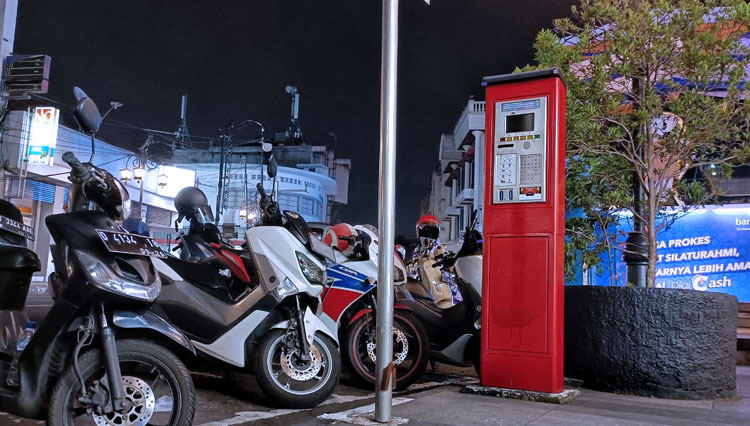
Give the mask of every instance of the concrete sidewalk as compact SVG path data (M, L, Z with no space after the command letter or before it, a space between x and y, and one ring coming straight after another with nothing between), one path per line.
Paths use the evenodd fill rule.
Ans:
M697 401L669 400L612 394L582 389L582 395L567 405L559 405L504 399L494 397L459 393L460 388L445 388L422 395L409 395L414 399L394 407L393 415L408 420L409 425L572 425L579 426L600 425L750 425L750 367L737 367L737 398L733 400L713 400Z

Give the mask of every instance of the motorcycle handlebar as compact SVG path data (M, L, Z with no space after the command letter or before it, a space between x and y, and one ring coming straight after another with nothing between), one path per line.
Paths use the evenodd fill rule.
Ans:
M64 162L68 164L71 168L71 176L81 179L86 177L89 173L87 168L82 164L80 162L72 152L65 152L62 158Z
M260 195L262 200L266 200L268 197L263 187L263 185L260 181L256 186L257 189Z

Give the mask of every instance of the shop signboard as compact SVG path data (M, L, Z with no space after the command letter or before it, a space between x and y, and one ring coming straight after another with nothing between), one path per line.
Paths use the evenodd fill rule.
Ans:
M33 112L29 138L28 163L34 165L44 165L51 166L53 165L57 136L59 120L59 110L53 107L36 107Z
M750 204L734 204L696 209L676 219L670 228L658 236L658 258L655 281L656 288L672 288L719 292L735 295L740 302L750 302ZM625 264L620 255L616 254L616 274L617 282L624 285L627 281ZM594 285L610 285L609 273L594 276Z

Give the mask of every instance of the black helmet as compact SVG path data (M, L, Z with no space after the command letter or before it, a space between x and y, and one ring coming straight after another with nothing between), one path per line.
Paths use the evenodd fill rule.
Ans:
M178 222L185 218L189 220L197 219L202 222L209 222L213 221L213 216L206 195L199 188L193 187L186 187L179 191L174 200L174 205L179 215Z

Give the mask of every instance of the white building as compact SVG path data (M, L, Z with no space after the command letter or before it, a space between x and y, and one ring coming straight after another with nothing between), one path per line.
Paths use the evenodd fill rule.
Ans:
M275 144L272 150L278 164L277 179L278 201L281 209L294 211L302 215L306 221L330 223L336 219L335 205L348 203L348 181L352 162L348 159L336 159L333 150L325 146L311 145L293 145ZM224 194L219 221L227 237L240 234L246 222L240 213L247 206L253 204L258 196L256 186L262 176L265 191L270 193L273 183L267 176L266 170L260 166L265 155L258 144L240 144L231 148L225 168ZM205 192L214 211L218 203L218 183L221 154L220 147L213 146L206 149L181 149L174 152L173 162L181 168L194 170L196 174L196 186Z
M422 204L422 214L432 214L441 221L441 241L449 243L460 239L471 220L472 212L476 210L478 219L477 230L482 231L484 156L485 101L469 100L451 134L441 134L438 167L433 171L430 190Z

